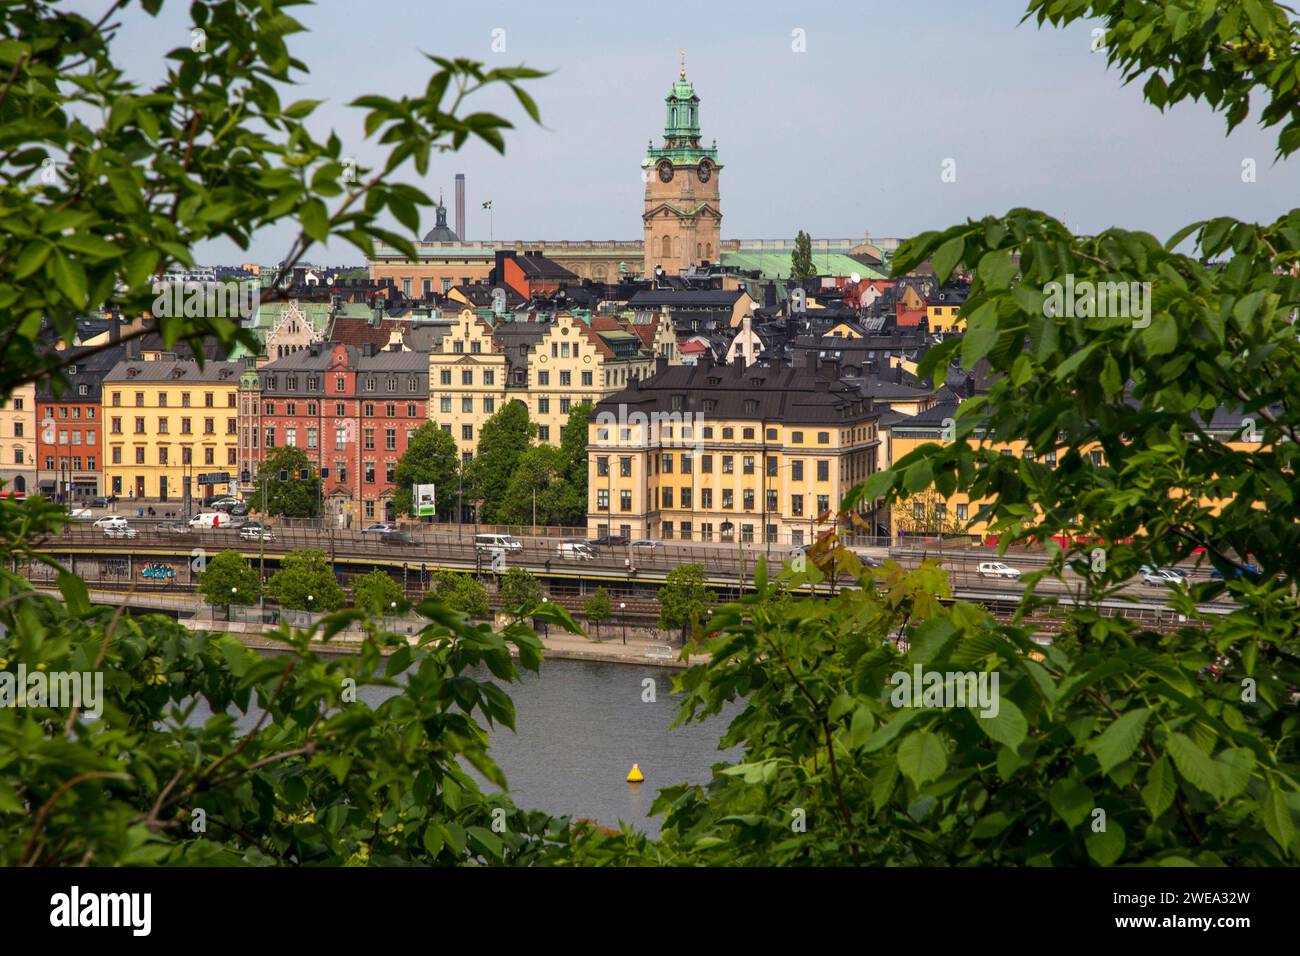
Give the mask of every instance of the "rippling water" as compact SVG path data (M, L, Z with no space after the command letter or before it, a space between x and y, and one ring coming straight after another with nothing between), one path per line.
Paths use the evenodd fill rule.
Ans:
M740 750L718 751L717 743L737 707L725 708L722 717L671 729L680 696L669 693L676 670L621 664L561 660L544 662L540 675L526 674L521 682L505 688L515 702L517 734L500 726L491 731L491 753L506 775L511 796L520 807L540 809L558 815L584 816L613 827L624 821L654 836L659 832L660 820L646 816L660 788L679 783L707 783L713 763L739 761ZM385 688L363 687L359 695L374 707L393 692ZM638 764L646 781L632 786L624 781L633 763ZM241 730L253 726L257 714L239 717ZM191 719L202 722L210 713L201 704ZM646 702L646 680L654 681L654 702ZM486 680L486 670L473 676Z

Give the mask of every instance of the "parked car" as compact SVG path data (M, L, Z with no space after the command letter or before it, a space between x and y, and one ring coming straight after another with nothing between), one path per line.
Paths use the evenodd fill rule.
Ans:
M107 497L96 497L91 499L90 504L90 508L108 508L115 499Z
M123 524L122 526L111 526L104 529L105 536L109 538L122 539L131 539L139 536L137 531Z
M1260 568L1252 564L1248 564L1235 570L1232 576L1234 578L1239 578L1245 574L1256 575L1262 573ZM1210 570L1210 577L1216 579L1223 579L1223 574L1217 569Z
M182 523L173 523L165 526L161 529L163 533L176 535L177 534L187 535L191 534L193 529L189 525Z
M625 547L629 544L629 540L626 536L618 535L605 535L595 539L590 543L597 547Z
M112 527L127 527L127 520L121 516L113 515L97 518L93 523L93 528L106 529Z
M201 513L189 521L190 526L197 529L228 527L232 522L232 517L229 513L220 511L207 511Z
M404 532L394 530L382 534L381 539L384 543L402 546L410 546L415 544L414 539L408 534Z
M869 554L862 552L854 552L855 555L864 566L871 568L879 568L883 567L883 562Z
M653 540L643 539L634 541L630 544L632 548L640 550L649 550L662 549L663 543Z
M980 576L1013 579L1018 579L1022 572L1001 562L990 561L986 562L980 562L977 569Z
M274 540L274 535L271 529L263 526L250 523L239 530L239 534L240 538L246 540L259 541L267 541Z
M557 545L556 552L559 558L567 560L594 560L596 556L596 551L584 541L571 541L567 542L561 542Z
M93 513L90 508L82 507L69 508L69 515L74 520L89 520L93 517Z
M1186 584L1186 578L1182 571L1176 568L1162 568L1143 565L1139 570L1142 581L1148 585L1155 585L1175 587Z
M519 552L523 550L523 544L511 535L491 534L480 534L475 536L474 542L476 550L482 552L492 552L498 550L502 550L510 552Z

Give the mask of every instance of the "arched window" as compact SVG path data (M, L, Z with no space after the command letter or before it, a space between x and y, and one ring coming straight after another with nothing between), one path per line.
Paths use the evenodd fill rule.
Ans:
M14 491L21 493L26 493L26 482L24 476L18 474L14 479Z
M678 112L677 107L672 107L672 124L675 128L678 124Z
M712 251L711 242L706 245L706 257L711 261L713 256Z
M664 236L662 244L662 257L667 258L671 258L672 253L671 250L671 236Z

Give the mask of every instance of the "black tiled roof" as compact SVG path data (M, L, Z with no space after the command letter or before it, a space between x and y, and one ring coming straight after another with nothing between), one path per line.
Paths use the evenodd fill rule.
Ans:
M634 380L630 387L599 402L592 414L592 422L601 411L618 414L620 405L627 411L693 413L707 419L769 421L796 424L844 425L871 420L878 416L870 400L852 386L839 381L834 369L824 366L820 369L805 367L720 366L705 362L697 365L663 366L647 380Z

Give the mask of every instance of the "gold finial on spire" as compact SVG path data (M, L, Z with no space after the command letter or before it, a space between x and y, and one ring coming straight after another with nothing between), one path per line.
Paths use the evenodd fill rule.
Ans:
M681 62L680 77L685 80L686 73L685 50L680 48L679 53L681 57Z

